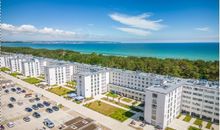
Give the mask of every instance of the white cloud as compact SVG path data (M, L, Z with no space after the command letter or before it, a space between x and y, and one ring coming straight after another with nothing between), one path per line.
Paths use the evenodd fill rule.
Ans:
M152 32L140 29L133 28L129 28L117 27L119 28L115 28L121 31L123 31L129 33L138 35L143 36L147 36Z
M199 28L195 28L195 30L200 31L204 31L205 32L209 31L209 28L207 27L197 27Z
M56 37L62 39L68 38L72 38L76 37L76 33L71 31L67 31L51 28L46 27L42 28L36 28L35 26L31 25L27 25L15 26L10 24L2 23L1 25L0 23L1 27L1 30L10 35L10 34L25 35L40 35L46 37ZM46 35L48 36L45 36Z
M163 26L163 25L159 23L163 21L161 19L157 20L153 21L155 20L151 20L148 18L152 15L146 13L136 16L130 16L122 14L116 13L114 13L109 15L112 19L116 21L129 26L132 27L143 29L152 30L157 31L155 30L160 30Z

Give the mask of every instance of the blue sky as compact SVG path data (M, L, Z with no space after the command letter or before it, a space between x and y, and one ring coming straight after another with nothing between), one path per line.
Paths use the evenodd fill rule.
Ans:
M2 21L3 39L6 40L81 40L85 41L87 40L131 42L207 42L218 41L218 0L137 0L80 0L2 0Z

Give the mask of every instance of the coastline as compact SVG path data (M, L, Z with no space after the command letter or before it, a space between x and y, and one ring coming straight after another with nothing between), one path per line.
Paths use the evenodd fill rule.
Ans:
M196 61L184 59L164 59L149 57L140 57L142 58L134 57L130 57L110 56L100 55L95 53L89 54L83 54L78 52L67 50L58 49L58 50L39 49L35 49L28 47L2 47L2 52L29 54L40 57L49 58L60 60L83 63L87 64L103 66L104 67L124 69L129 70L136 71L140 71L150 73L173 76L183 78L205 79L210 80L218 80L219 78L219 71L218 67L219 61L210 61L196 60Z
M137 44L129 43L106 43L102 44L95 42L86 42L78 44L79 43L68 43L64 44L59 42L60 43L30 43L28 42L24 43L20 43L16 42L14 43L4 43L0 44L3 46L14 47L29 47L39 49L43 49L54 50L59 49L68 50L72 51L79 52L82 54L89 54L93 53L100 54L108 56L134 57L139 57L137 58L146 57L150 57L164 59L168 58L169 59L183 59L194 60L214 61L219 59L218 53L218 49L219 47L218 43L201 43L203 44L195 43L161 43L141 43Z

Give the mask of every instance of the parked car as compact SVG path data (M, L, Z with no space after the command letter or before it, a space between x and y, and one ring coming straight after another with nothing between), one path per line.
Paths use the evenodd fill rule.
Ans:
M53 128L55 126L54 123L47 118L45 119L44 120L43 124L49 128Z
M44 101L43 104L48 107L49 105L50 107L50 103L46 101Z
M11 88L11 91L14 92L17 90L15 88Z
M53 110L51 108L47 108L46 111L46 112L51 113L53 113Z
M5 89L6 87L7 86L3 86L2 89Z
M0 125L0 130L5 130L5 127L2 125Z
M10 97L10 101L13 102L17 101L16 100L14 97Z
M26 90L23 90L20 92L25 93L26 93Z
M31 112L32 112L32 109L28 107L24 109L26 110L24 111Z
M38 98L35 98L36 101L40 101L40 98L36 97Z
M9 93L9 90L7 89L3 92L8 93Z
M37 112L35 112L31 115L36 118L40 118L42 116Z
M30 120L30 117L27 116L22 119L26 122L30 122L31 118Z
M10 123L7 123L7 126L10 128L14 127L16 125L12 122L8 122Z
M37 110L40 108L38 106L34 104L33 106L32 104L32 109Z
M19 87L15 88L19 91L22 89Z
M39 108L43 108L45 106L41 103L37 103L37 105Z
M13 104L9 103L8 106L9 108L13 108L15 106Z
M59 108L56 106L54 106L51 108L55 111L59 111Z

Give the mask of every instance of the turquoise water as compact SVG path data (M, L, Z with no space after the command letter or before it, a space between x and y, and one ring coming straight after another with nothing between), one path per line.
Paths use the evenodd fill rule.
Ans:
M80 43L76 42L66 43L36 43L38 42L32 43L24 43L19 42L15 43L2 43L2 46L19 47L45 48L46 49L60 49L71 50L80 52L85 53L90 53L95 52L100 54L113 55L127 56L148 57L167 58L188 59L193 60L197 60L199 59L209 61L218 60L219 58L219 47L218 43L110 43L90 42L86 42Z

